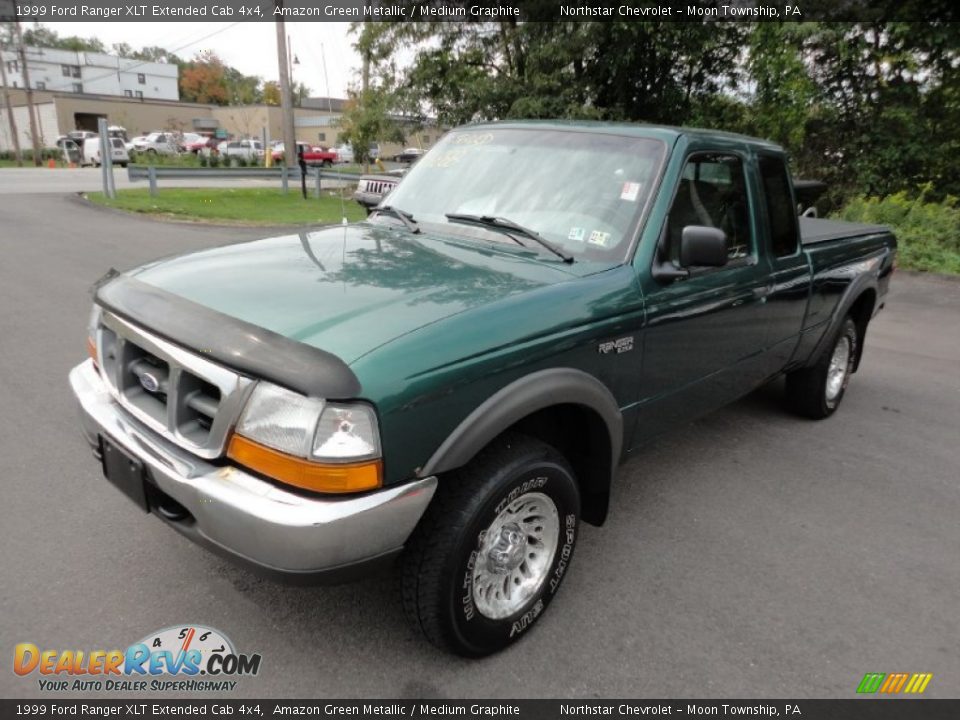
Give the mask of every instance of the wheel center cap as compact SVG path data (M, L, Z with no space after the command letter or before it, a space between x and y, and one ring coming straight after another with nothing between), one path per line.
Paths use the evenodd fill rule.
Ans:
M487 553L487 562L489 571L494 573L501 574L509 572L521 564L526 550L527 542L526 534L517 523L511 522L502 526L495 540Z

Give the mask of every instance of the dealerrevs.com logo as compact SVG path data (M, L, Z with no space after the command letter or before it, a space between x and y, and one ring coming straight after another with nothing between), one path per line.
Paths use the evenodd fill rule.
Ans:
M16 645L14 651L14 672L23 677L36 676L40 691L156 692L161 691L233 691L238 683L237 677L258 675L262 655L238 653L227 636L216 629L195 624L169 627L150 634L123 650L107 650L41 649L35 643L25 642Z

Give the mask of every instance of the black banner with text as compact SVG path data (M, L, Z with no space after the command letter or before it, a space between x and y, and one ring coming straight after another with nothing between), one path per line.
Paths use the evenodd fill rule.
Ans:
M722 21L789 21L912 21L957 19L957 4L948 0L905 0L898 2L887 0L793 0L789 2L757 0L321 0L163 0L159 2L143 2L138 0L0 0L0 20L94 22L210 21L251 22L276 20L322 22L373 20L378 21L449 21L474 22L510 20L544 22L581 21L661 21L684 22Z
M360 701L248 699L244 700L63 700L37 699L33 700L0 700L0 716L7 720L14 718L94 718L207 717L258 718L303 717L378 719L395 717L420 718L472 717L477 718L516 718L524 720L560 720L564 718L721 717L801 718L805 720L952 720L960 716L960 700L906 700L884 699L818 700L541 700L364 700Z

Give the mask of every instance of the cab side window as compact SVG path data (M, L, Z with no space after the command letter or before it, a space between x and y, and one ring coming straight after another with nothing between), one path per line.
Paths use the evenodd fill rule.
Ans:
M735 155L710 153L694 155L687 161L668 217L666 247L668 257L675 261L679 258L680 239L684 227L690 225L709 226L723 230L726 235L728 255L731 260L749 256L753 250L753 242L751 237L749 207L743 161Z

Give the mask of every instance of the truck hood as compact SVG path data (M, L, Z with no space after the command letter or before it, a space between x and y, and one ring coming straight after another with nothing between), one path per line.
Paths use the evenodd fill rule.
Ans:
M476 306L572 278L571 269L582 275L588 267L568 266L504 247L423 235L362 223L221 247L159 261L129 273L137 279L210 308L334 354L349 363L380 346L410 332Z

